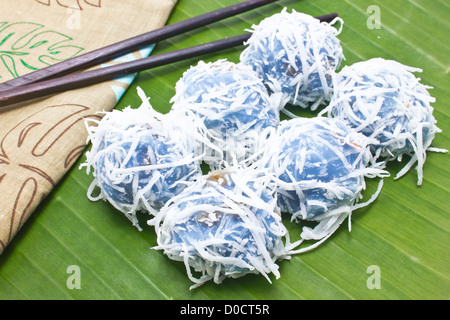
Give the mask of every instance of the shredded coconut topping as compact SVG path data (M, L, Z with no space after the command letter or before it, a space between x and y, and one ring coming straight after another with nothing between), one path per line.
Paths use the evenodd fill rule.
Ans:
M164 120L164 116L153 109L139 87L138 91L144 103L137 109L128 107L121 111L115 110L106 113L100 121L86 120L86 126L89 133L88 140L92 145L91 149L86 154L86 162L80 166L85 167L88 175L92 167L94 178L88 191L88 198L94 201L106 200L126 215L135 226L140 229L136 215L136 211L145 211L155 215L158 208L175 195L185 188L187 184L201 174L199 157L195 153L194 144L179 128ZM100 193L94 197L94 189L100 189Z
M287 254L283 241L287 231L282 222L273 192L273 182L269 176L255 175L255 171L251 171L228 167L225 171L214 171L200 179L166 204L155 218L148 222L156 228L158 246L154 248L161 250L172 259L184 262L190 279L195 283L194 288L210 280L219 283L229 277L234 278L250 273L260 273L270 281L268 274L273 273L277 279L280 276L276 260L287 258ZM201 273L199 278L195 277L192 271ZM224 178L217 179L218 175Z
M278 204L282 211L290 213L293 220L298 221L302 220L319 221L318 225L314 228L303 227L302 240L319 240L329 237L352 211L362 206L359 202L362 197L362 192L365 188L365 177L383 177L389 174L382 169L382 164L375 163L368 147L370 139L348 127L345 123L338 119L317 117L315 118L298 118L281 121L279 128L279 134L268 143L271 147L258 166L266 168L274 175L277 186Z
M320 105L329 101L332 94L332 79L344 56L337 36L341 31L344 22L340 17L329 23L320 21L309 15L297 12L294 10L289 14L285 8L279 13L271 16L263 20L257 25L252 26L252 35L246 43L247 47L242 53L240 58L242 63L252 67L264 81L271 91L275 93L282 93L284 104L288 102L305 108L309 107L313 111ZM337 29L332 26L339 21L341 28Z
M249 67L223 60L207 63L201 61L196 65L187 70L176 84L176 93L172 99L173 105L170 113L173 120L179 123L191 122L192 126L188 128L189 132L195 131L194 137L197 142L197 153L203 155L202 160L214 170L224 168L225 165L236 163L249 164L259 157L261 146L274 131L279 122L279 101L276 96L270 97L262 81Z
M417 162L418 185L422 184L423 176L422 168L426 158L426 151L430 146L436 133L442 132L436 125L436 121L433 115L433 109L430 104L436 100L427 91L428 87L420 83L420 79L415 77L412 72L419 72L423 70L403 65L396 61L375 58L367 61L359 62L343 68L336 79L334 96L328 107L319 114L327 113L331 117L340 118L357 131L377 140L371 146L375 157L384 159L388 161L395 159L401 160L404 155L412 156L410 160L402 170L397 174L396 178L401 177ZM437 150L443 152L447 150Z

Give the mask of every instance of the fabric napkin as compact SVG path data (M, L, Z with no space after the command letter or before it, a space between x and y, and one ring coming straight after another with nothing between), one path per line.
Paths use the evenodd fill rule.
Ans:
M118 100L132 81L134 76L124 77L85 88L69 91L49 97L0 109L0 255L39 203L53 188L85 149L87 134L83 119L100 117L99 111L109 111L114 108ZM0 81L3 82L55 63L152 30L164 26L177 0L0 0L2 8L0 15ZM150 54L152 45L104 64L100 67L140 58Z

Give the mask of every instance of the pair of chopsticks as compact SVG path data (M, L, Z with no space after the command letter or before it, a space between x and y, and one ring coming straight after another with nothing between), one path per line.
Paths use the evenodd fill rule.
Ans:
M0 107L30 100L69 90L76 89L116 78L122 76L184 60L206 54L242 45L251 37L250 33L231 37L187 48L148 57L137 60L116 65L73 74L70 73L91 67L157 42L209 24L256 8L278 0L248 0L243 2L220 9L160 28L155 30L87 53L44 68L0 84ZM316 17L321 21L330 21L337 17L336 13Z

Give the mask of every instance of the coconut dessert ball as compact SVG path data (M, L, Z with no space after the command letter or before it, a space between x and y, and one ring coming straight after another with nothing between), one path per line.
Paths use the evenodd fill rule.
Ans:
M418 184L421 185L423 175L422 170L426 156L426 152L429 148L436 133L441 131L436 125L436 121L433 115L433 109L430 104L436 100L427 91L428 87L420 83L420 79L415 77L412 72L418 72L422 70L403 65L396 61L375 58L367 61L359 62L343 68L336 79L336 89L332 100L326 111L331 116L339 118L356 130L369 137L375 138L378 142L371 146L374 154L389 161L395 159L401 160L404 155L412 156L410 161L397 176L397 178L404 174L417 162Z
M343 122L338 119L330 119L322 117L315 118L297 118L289 120L285 120L280 123L278 136L270 141L271 148L268 152L266 161L262 160L265 166L273 173L277 180L278 205L283 212L290 213L294 221L307 220L320 222L314 229L305 227L301 236L305 239L321 239L332 234L342 222L354 209L359 207L358 202L365 187L365 176L373 177L385 173L375 165L368 166L372 160L371 154L367 145L369 139L363 135L352 130Z
M155 225L158 244L157 249L162 250L171 259L184 262L190 279L195 283L192 288L196 287L210 280L220 284L225 278L236 278L251 273L263 274L270 283L268 274L273 273L277 278L280 276L276 260L285 258L287 253L283 241L287 231L282 223L273 193L273 184L267 183L268 177L251 178L252 172L247 170L231 171L228 169L213 171L187 188L163 207L160 212L150 223ZM191 270L201 273L197 279Z
M279 110L276 98L270 97L260 78L248 67L224 60L206 63L201 61L196 65L187 70L176 84L176 92L172 100L173 104L171 114L180 116L176 121L183 123L195 123L199 153L204 154L203 159L213 169L223 168L224 164L245 163L250 163L259 156L261 146L275 129L279 122Z
M149 105L144 104L136 109L128 107L122 111L114 110L105 114L101 121L88 124L89 138L92 146L86 155L87 174L92 167L94 179L88 191L88 196L92 201L103 199L125 214L135 226L140 229L136 215L136 211L146 211L152 215L170 199L181 192L188 184L201 174L199 161L195 153L194 145L177 127L169 127L169 123L159 119L160 115L155 112ZM100 189L100 193L94 197L94 189Z
M332 93L332 78L344 57L341 45L337 35L341 32L332 26L338 19L342 24L342 19L338 18L330 23L320 21L309 15L297 12L293 10L291 14L284 8L282 12L269 17L263 20L257 25L253 26L252 34L240 58L242 63L251 67L263 80L271 92L281 92L286 102L316 111L319 105L324 104L330 100Z

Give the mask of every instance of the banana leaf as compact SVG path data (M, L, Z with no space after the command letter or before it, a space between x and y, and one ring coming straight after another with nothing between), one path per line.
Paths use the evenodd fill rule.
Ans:
M384 186L377 200L369 206L353 212L350 231L346 223L322 245L316 249L279 263L281 276L270 283L260 275L249 275L236 279L227 279L221 284L207 283L193 290L183 263L172 261L160 251L151 249L157 244L154 229L145 223L147 217L141 215L143 232L133 227L125 216L104 201L92 202L85 195L93 178L78 166L86 160L84 154L56 187L43 201L0 257L0 299L214 299L266 299L270 300L337 299L342 300L359 299L450 299L450 212L449 208L450 174L448 154L428 152L424 170L423 186L417 186L417 173L413 169L398 181L393 178L407 161L389 163L387 169L392 175L384 179ZM450 4L444 0L337 0L283 0L185 34L158 43L152 54L167 52L243 33L254 24L286 7L315 16L337 12L345 22L340 37L346 59L343 66L376 57L396 60L406 65L423 69L419 76L424 84L433 87L429 92L437 99L433 105L438 127L442 129L433 142L433 147L449 149L450 122L449 107L450 69L449 58ZM136 86L141 87L151 99L152 106L160 112L169 112L171 105L169 101L174 94L176 82L188 68L200 60L211 61L222 59L238 62L243 47L238 47L141 72L117 104L117 109L140 106L141 101L136 92ZM172 23L238 2L234 0L225 1L179 0L168 22ZM283 217L292 238L298 238L302 226ZM379 180L367 181L367 194L374 193ZM304 116L314 116L313 112L290 109ZM77 271L79 283L74 288L72 280Z

